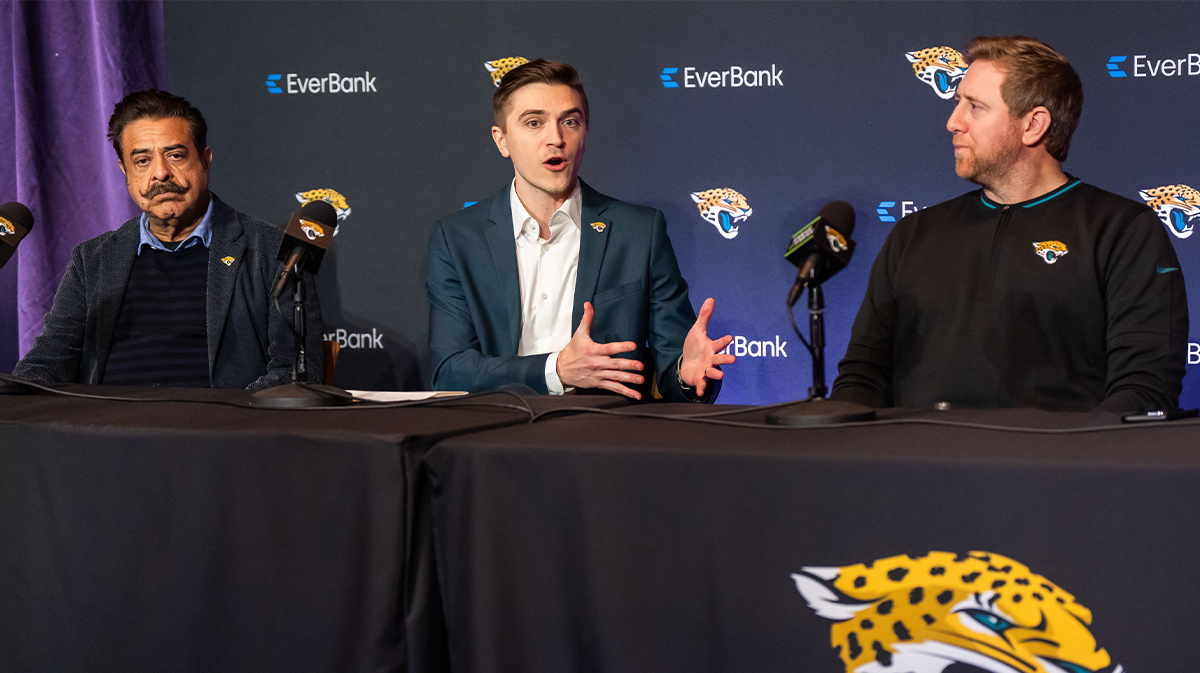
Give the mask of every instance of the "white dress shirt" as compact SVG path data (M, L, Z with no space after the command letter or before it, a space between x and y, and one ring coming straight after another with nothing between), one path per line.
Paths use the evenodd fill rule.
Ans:
M581 190L578 183L573 193L553 215L549 223L549 239L540 239L540 226L524 207L517 195L514 180L510 188L510 202L516 247L521 300L522 324L518 356L550 353L544 368L549 394L560 395L565 391L556 370L558 354L569 343L572 336L571 321L578 270L582 207Z

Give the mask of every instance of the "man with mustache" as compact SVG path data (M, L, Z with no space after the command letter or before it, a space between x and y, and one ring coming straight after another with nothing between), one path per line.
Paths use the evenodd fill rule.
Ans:
M1089 185L1061 170L1084 102L1080 80L1066 59L1042 42L1028 37L979 37L966 50L969 67L956 92L956 106L946 125L952 137L956 174L983 188L910 215L896 225L876 259L832 397L874 406L929 407L943 401L957 407L1029 407L1133 413L1176 409L1184 373L1188 332L1188 309L1180 264L1159 219L1147 206Z
M131 196L143 215L76 247L38 339L13 372L16 376L42 382L261 389L290 382L295 353L290 300L281 299L278 311L270 296L283 267L275 258L284 233L279 227L235 211L208 190L212 153L206 142L207 126L199 111L182 98L159 90L132 93L116 104L108 130ZM307 370L319 383L321 368L321 318L312 277L305 277L308 321Z
M510 71L501 81L493 99L493 139L501 155L512 160L515 179L493 197L435 223L430 239L427 282L434 389L480 391L520 383L540 393L560 394L579 389L604 390L638 400L649 398L653 381L664 398L675 401L714 401L723 374L718 365L734 363L734 356L719 353L733 338L727 335L713 342L705 331L715 302L708 298L695 315L659 210L625 203L598 193L576 177L584 154L589 118L588 103L576 71L570 65L537 59Z

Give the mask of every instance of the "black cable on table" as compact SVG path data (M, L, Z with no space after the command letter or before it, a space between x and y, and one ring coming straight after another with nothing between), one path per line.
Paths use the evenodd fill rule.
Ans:
M147 403L205 404L263 411L336 411L370 409L374 410L425 406L434 407L475 406L505 409L519 411L530 416L531 420L536 416L536 412L524 397L513 391L501 389L450 397L434 397L423 400L413 400L393 402L376 402L368 400L357 400L354 404L342 406L299 409L253 407L248 403L243 403L220 400L127 397L76 392L63 390L42 384L21 379L0 373L0 379L58 396L105 401ZM501 395L515 398L520 404L510 404L479 402L463 403L467 401L493 395Z
M726 421L710 416L751 413L795 403L789 402L774 405L703 414L659 414L587 407L565 407L537 413L530 422L537 423L557 413L588 413L635 418L655 419L734 427L779 430L801 430L845 428L878 427L882 425L932 425L1001 432L1058 435L1154 428L1200 425L1200 419L1178 420L1161 423L1114 424L1073 428L1042 428L1010 426L926 418L912 418L882 419L859 422L797 426L776 425L762 422Z

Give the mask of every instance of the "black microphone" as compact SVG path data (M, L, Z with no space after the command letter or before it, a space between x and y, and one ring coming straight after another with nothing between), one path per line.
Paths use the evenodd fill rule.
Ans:
M805 225L791 237L790 245L785 255L787 260L799 268L796 280L788 295L787 304L790 309L795 304L804 288L811 284L820 284L837 273L849 263L856 244L851 238L855 224L855 214L851 205L844 201L833 201L826 204L815 219Z
M294 213L287 227L277 258L285 263L283 274L275 287L274 296L278 297L282 294L291 275L306 270L313 274L318 272L325 253L330 246L337 226L337 213L333 206L324 201L316 200L304 205L298 213Z
M17 202L8 202L0 206L0 269L4 266L16 251L17 246L33 227L34 219L30 210L22 204Z

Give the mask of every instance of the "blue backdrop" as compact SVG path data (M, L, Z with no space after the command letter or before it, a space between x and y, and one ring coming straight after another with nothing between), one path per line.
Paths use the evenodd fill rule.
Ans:
M581 176L603 193L662 209L695 305L710 295L718 302L710 332L737 336L739 363L729 368L721 402L762 404L805 396L811 375L808 357L788 326L782 302L796 270L781 256L791 233L833 198L850 201L858 213L856 257L849 268L826 284L829 381L843 353L871 264L892 226L905 213L975 188L955 176L946 120L952 109L953 53L942 73L919 78L907 54L933 48L961 49L977 34L1030 34L1064 52L1084 80L1085 108L1065 169L1095 185L1137 200L1142 190L1200 183L1195 161L1200 93L1200 17L1188 3L1112 2L762 2L574 2L232 3L188 2L165 6L170 89L198 105L209 121L215 191L240 210L282 223L304 198L336 200L345 219L319 280L328 334L345 342L337 383L346 387L426 388L430 372L426 344L425 247L430 225L439 217L496 192L512 178L511 164L497 154L490 137L493 74L520 58L544 57L572 63L584 74L593 120ZM717 188L737 190L751 209L732 237L703 217L691 194ZM1200 296L1200 238L1173 226L1165 215L1191 288L1191 309ZM1183 405L1200 406L1200 378L1185 378ZM1197 205L1177 207L1180 228L1200 213ZM1200 364L1200 344L1193 343L1188 371ZM108 161L96 171L118 170Z

